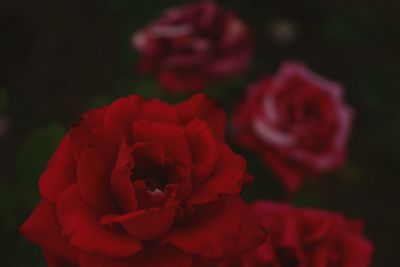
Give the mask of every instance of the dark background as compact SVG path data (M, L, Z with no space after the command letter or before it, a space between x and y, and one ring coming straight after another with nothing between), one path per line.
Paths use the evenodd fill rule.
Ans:
M161 10L188 1L80 0L0 0L0 256L1 266L45 266L39 250L19 236L17 230L38 201L37 180L56 145L71 123L78 121L80 113L89 108L108 103L120 96L135 93L150 97L158 97L174 103L183 97L173 97L159 91L152 77L136 77L133 72L137 56L129 43L130 34L161 14ZM300 195L292 200L295 205L318 207L341 212L352 218L365 218L366 234L375 246L373 267L400 266L400 224L398 159L400 155L400 103L400 1L381 0L377 1L280 0L274 1L247 0L243 1L217 1L234 10L253 30L258 44L252 67L247 75L236 80L207 90L226 110L231 111L243 94L246 83L276 70L280 62L289 59L301 60L315 71L331 79L341 82L346 88L346 100L356 111L347 166L317 182L304 184ZM283 188L254 155L234 147L248 158L250 171L258 178L255 185L245 190L244 195L248 201L261 198L284 200Z

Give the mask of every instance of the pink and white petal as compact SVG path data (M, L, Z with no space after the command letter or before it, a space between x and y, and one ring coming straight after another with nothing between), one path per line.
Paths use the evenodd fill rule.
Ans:
M62 227L63 233L69 238L71 245L86 253L97 253L111 257L126 257L138 252L142 249L141 243L129 237L126 233L114 232L110 229L101 226L99 222L100 214L86 205L86 204L80 195L78 184L75 184L65 191L58 200L57 205L57 210L58 218Z

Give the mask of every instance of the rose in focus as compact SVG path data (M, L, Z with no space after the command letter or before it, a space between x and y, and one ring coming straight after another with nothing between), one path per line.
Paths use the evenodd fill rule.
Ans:
M369 267L371 262L372 248L371 243L362 236L363 226L361 221L351 221L345 218L340 214L327 212L322 210L303 208L296 209L286 204L266 201L261 201L253 204L254 210L261 216L264 226L270 233L268 240L261 246L254 251L247 254L235 261L221 263L219 267L323 267Z
M244 72L247 68L253 52L252 38L249 29L237 18L233 12L223 9L211 1L199 1L195 3L167 10L161 17L140 31L134 34L132 41L133 46L139 51L141 58L137 68L141 73L155 72L162 87L172 92L190 91L203 89L211 82L228 79Z
M247 148L258 152L266 163L277 173L289 193L296 193L305 177L317 177L342 165L346 156L347 148L347 141L351 127L352 111L342 100L342 89L339 84L325 79L314 74L303 65L294 63L285 63L275 76L269 77L255 83L250 86L246 97L233 119L234 137L239 144Z
M265 233L257 216L244 203L238 194L248 178L245 171L246 161L234 152L224 143L225 113L203 95L197 95L186 101L176 105L169 105L158 100L144 101L141 97L133 95L118 100L110 105L87 112L78 123L71 128L59 145L39 180L39 189L42 200L21 228L21 233L29 240L41 247L49 267L78 266L82 267L181 266L212 266L217 260L235 257L254 249L265 241Z

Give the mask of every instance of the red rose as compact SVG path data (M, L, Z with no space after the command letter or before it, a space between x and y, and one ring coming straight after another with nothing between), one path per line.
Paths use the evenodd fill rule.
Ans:
M275 76L264 79L250 86L247 96L233 120L234 134L235 140L240 144L252 150L259 152L262 158L279 176L290 193L297 192L303 179L307 177L316 177L340 166L344 161L346 154L346 145L351 125L352 111L342 102L342 89L340 85L322 78L314 74L301 64L285 63Z
M269 238L265 243L254 251L247 254L237 261L228 263L222 263L219 267L237 266L240 267L282 267L365 267L369 266L371 261L372 247L371 243L362 236L363 227L361 221L349 221L340 214L336 213L330 213L322 210L310 209L296 209L286 204L264 201L253 204L254 209L262 219L265 228L270 233Z
M39 188L42 199L32 214L21 228L22 235L42 248L49 266L111 267L152 266L206 266L204 262L212 262L217 259L236 256L255 248L265 240L265 234L259 220L238 196L246 177L245 169L246 163L242 157L234 153L224 142L225 113L203 95L197 95L186 101L174 106L156 100L144 101L141 97L133 95L119 100L106 107L89 111L67 134L61 142L40 179Z
M156 72L162 86L169 91L178 92L203 89L208 82L229 78L242 73L246 70L252 54L253 49L251 35L247 27L230 11L221 8L211 1L199 1L199 2L168 10L157 20L135 34L132 39L132 44L141 53L141 59L137 69L142 72Z

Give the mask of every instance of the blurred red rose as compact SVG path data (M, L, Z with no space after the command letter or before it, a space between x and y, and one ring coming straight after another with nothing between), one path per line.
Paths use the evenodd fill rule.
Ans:
M366 267L370 265L372 252L372 244L362 236L363 226L361 221L349 221L340 214L327 212L322 210L312 209L297 209L285 204L266 201L261 201L253 204L253 208L261 217L265 228L270 234L268 240L261 246L254 251L243 256L240 260L229 262L221 263L219 267L291 267Z
M141 59L138 65L139 71L143 73L152 72L157 73L159 81L164 88L173 92L179 92L203 89L209 82L226 79L242 73L247 69L253 50L251 35L248 28L237 18L233 12L223 9L211 1L199 1L199 2L168 10L157 20L132 36L132 44L141 53Z
M233 257L252 250L265 241L265 233L258 218L244 203L238 194L247 178L245 173L246 161L236 154L224 143L225 113L203 95L197 95L182 103L172 106L158 100L144 101L141 97L133 95L119 100L106 107L92 110L85 114L79 123L73 126L61 142L40 179L39 188L42 200L21 228L21 234L42 248L49 266L111 267L152 266L206 266L204 262L211 262L226 257Z
M241 145L249 149L259 152L262 158L279 176L289 193L294 193L298 191L301 183L305 177L316 177L336 168L344 162L347 148L347 141L351 126L352 110L342 102L342 87L335 83L324 79L314 74L301 64L285 63L275 76L264 79L251 85L244 101L233 118L234 139Z

